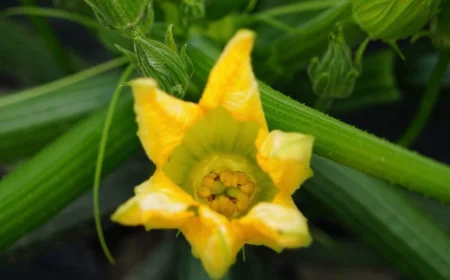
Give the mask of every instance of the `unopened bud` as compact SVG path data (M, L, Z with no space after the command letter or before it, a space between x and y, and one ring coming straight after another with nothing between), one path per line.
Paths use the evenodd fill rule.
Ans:
M371 39L381 39L385 41L395 41L415 34L434 16L437 10L440 0L404 0L400 1L394 0L390 1L382 0L351 0L354 18L363 30L368 33Z
M88 5L90 6L97 16L99 20L105 27L116 30L126 32L138 26L144 33L150 29L153 22L153 15L152 0L135 0L131 1L127 0L117 0L113 1L109 0L85 0Z
M205 13L205 5L204 0L182 0L182 2L180 6L180 8L183 18L187 20L191 20L200 18L204 17Z
M337 36L333 34L330 37L330 41L326 51L320 60L316 57L312 59L308 68L308 75L312 83L314 93L321 98L347 98L352 92L359 73L356 67L354 67L351 56L351 49L347 46L341 31Z
M183 46L180 52L175 48L155 40L150 39L142 34L136 34L133 39L134 43L134 48L135 62L138 69L144 76L151 77L157 80L160 87L167 92L178 97L182 98L186 92L189 84L190 78L193 72L193 66L191 61L186 52L186 46ZM126 55L130 56L129 51Z

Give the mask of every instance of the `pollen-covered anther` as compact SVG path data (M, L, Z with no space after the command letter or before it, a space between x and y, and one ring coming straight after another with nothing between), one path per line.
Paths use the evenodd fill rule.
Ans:
M215 211L217 211L218 213L219 209L219 201L216 199L215 199L210 202L209 203L209 207Z
M236 199L236 207L239 212L245 211L248 207L250 203L250 199L249 196L238 189L236 188L230 188L227 190L227 194L228 196Z
M237 185L245 185L243 184L247 183L247 179L244 173L243 173L239 171L235 172L234 174Z
M224 170L220 175L220 180L225 186L229 187L233 186L234 181L235 181L233 172L228 170Z
M234 215L247 210L250 204L250 198L256 187L254 182L248 179L244 173L240 171L223 170L223 171L217 174L212 172L204 176L202 181L202 185L198 188L197 193L198 198L202 199L206 198L211 209L220 213L229 218L233 217Z
M209 197L211 194L211 190L207 187L202 185L197 191L197 196L202 199L205 198Z
M240 186L239 189L244 193L248 195L251 195L254 191L256 187L254 183L250 181L248 181L248 182Z
M212 194L220 194L224 192L227 188L223 183L219 181L215 181L210 188Z
M230 217L234 214L236 207L230 199L231 198L229 198L225 196L219 196L218 198L219 208L219 212L225 216L229 218Z

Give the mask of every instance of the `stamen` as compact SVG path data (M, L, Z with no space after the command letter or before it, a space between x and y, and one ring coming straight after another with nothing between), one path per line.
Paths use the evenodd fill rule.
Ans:
M218 198L219 206L219 212L227 217L231 217L232 216L234 212L236 207L235 206L229 198L225 196L221 196Z
M210 208L214 210L215 211L219 211L219 201L215 199L216 200L212 200L209 204Z
M230 187L233 185L233 179L234 177L232 172L228 170L224 170L220 175L220 180L225 186Z
M244 185L247 181L247 179L243 172L237 171L239 172L235 172L235 175L237 179L237 184L240 185Z
M214 173L211 173L207 175L203 178L202 185L209 188L210 187L215 183L215 177L216 177Z
M250 198L256 188L255 183L247 179L244 173L240 171L223 170L220 174L211 172L203 177L202 184L197 190L197 194L200 199L204 199L206 198L211 209L220 213L229 218L231 218L236 212L238 213L247 210L250 204Z
M211 190L205 186L201 186L197 191L197 196L202 199L205 198L209 197L211 194Z
M227 195L229 196L237 199L236 207L239 212L245 211L248 207L250 203L250 200L248 195L235 188L229 188L227 191Z
M256 187L254 183L250 181L247 182L247 183L241 186L240 185L240 190L246 194L249 195L251 195L254 191Z
M215 181L210 188L211 189L211 193L215 194L219 194L223 193L226 189L226 186L222 183L218 181Z

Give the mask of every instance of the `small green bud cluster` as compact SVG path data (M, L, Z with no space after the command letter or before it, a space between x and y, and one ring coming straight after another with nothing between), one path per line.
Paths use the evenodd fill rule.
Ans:
M191 20L200 18L204 17L205 13L205 5L204 0L182 0L182 2L180 6L180 8L182 15L185 20Z
M347 45L341 31L336 35L330 35L330 41L327 49L321 59L317 57L312 59L308 68L308 74L313 86L313 92L320 98L324 98L328 99L333 98L345 98L351 95L357 78L359 75L359 71L353 64L351 56L351 50Z

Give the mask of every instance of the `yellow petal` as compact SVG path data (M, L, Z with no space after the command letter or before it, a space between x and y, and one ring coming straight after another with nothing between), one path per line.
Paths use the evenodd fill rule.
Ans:
M196 215L198 204L194 199L175 185L164 175L162 171L156 171L154 175L147 181L135 188L136 195L120 206L112 216L112 220L121 224L130 226L145 225L147 229L158 228L178 228L185 222Z
M203 115L202 111L198 105L193 103L183 101L172 96L158 89L155 80L148 78L140 78L130 82L132 88L135 101L134 106L137 122L139 127L138 134L144 148L149 156L157 166L162 166L167 160L170 154L175 147L181 143L185 131Z
M314 138L311 136L298 133L286 133L276 130L270 132L262 142L260 137L258 137L257 144L258 149L257 158L258 163L265 172L269 174L277 187L284 193L291 194L307 179L312 176L313 173L309 166L312 153L312 149Z
M192 252L194 256L200 259L206 272L214 279L220 279L225 275L231 265L235 262L237 253L243 244L236 234L236 230L232 225L227 218L205 206L199 207L199 215L192 219L181 228L181 230L192 247Z
M234 221L244 236L246 243L257 245L264 245L269 247L278 252L285 248L296 248L304 246L308 246L311 242L311 237L309 233L306 219L295 206L290 196L286 195L278 195L272 203L263 202L256 205L243 217Z
M267 126L262 108L258 89L258 85L253 73L251 63L251 52L253 47L255 34L251 31L247 30L240 30L230 41L224 50L210 74L208 80L205 90L199 103L199 105L207 110L212 110L219 106L223 107L231 113L235 119L242 121L254 120L260 124L263 128L267 129Z

